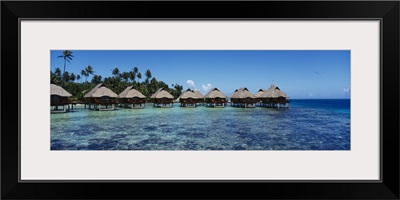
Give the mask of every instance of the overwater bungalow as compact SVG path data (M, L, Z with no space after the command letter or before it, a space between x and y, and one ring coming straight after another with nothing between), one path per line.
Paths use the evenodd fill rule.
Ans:
M220 91L216 88L212 88L204 97L205 102L207 106L218 107L224 107L226 103L226 99L227 97Z
M192 90L191 89L187 89L179 98L179 102L180 102L182 107L196 107L197 103L202 103L203 101L203 97L200 92L196 93Z
M65 112L67 111L67 107L65 107L69 105L69 97L73 96L72 95L64 89L61 87L54 84L50 84L50 109L51 113L58 113ZM59 111L59 106L62 106L62 109L60 110Z
M289 96L284 92L280 90L281 89L273 84L266 90L259 90L257 99L261 101L261 106L267 107L282 108L288 108L289 106L289 99L288 101Z
M262 106L263 106L262 99L262 97L261 96L268 90L264 89L261 89L255 94L256 98L256 107L258 102L259 104L257 105Z
M122 105L127 107L131 106L133 108L144 108L145 106L146 101L146 97L140 92L137 90L132 87L134 86L128 86L127 88L118 95L118 102Z
M199 90L194 90L194 92L197 97L197 103L201 104L202 106L204 102L204 95L202 93L201 94Z
M102 83L96 85L92 90L85 95L84 94L85 105L85 109L87 103L89 105L89 109L100 110L98 111L109 110L114 110L115 108L115 104L119 103L118 102L117 99L118 95L108 88Z
M155 93L151 95L150 100L153 104L154 107L172 107L174 102L174 97L167 91L162 88L159 88Z
M247 88L243 87L245 88L240 88L235 90L230 96L231 104L233 107L237 107L254 108L255 106L256 100L256 96L250 92Z

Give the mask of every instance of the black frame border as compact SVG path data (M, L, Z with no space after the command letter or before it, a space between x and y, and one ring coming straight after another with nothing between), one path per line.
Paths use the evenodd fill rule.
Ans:
M56 2L50 1L1 1L1 47L1 84L2 94L8 94L1 102L2 113L7 113L7 117L1 117L1 198L8 199L45 199L122 198L257 198L290 199L306 198L311 199L356 199L399 199L399 15L400 2L392 1L358 1L350 2L336 1L286 1L282 2L270 1L242 2L236 1L204 2L170 2L162 1L158 2L126 1L115 2L101 1L71 2L63 1ZM139 19L216 20L223 20L242 19L247 20L268 19L308 19L315 20L322 19L326 20L333 19L341 20L354 19L381 19L381 86L381 97L380 101L381 111L380 123L381 135L381 181L377 182L364 181L348 182L335 182L279 181L275 182L199 181L113 182L99 183L95 181L81 182L73 181L47 182L43 183L35 182L19 182L19 138L20 126L18 121L18 134L15 129L16 118L20 119L20 76L17 83L12 86L8 82L17 82L8 75L18 73L20 64L19 55L19 25L20 19L50 19ZM167 193L155 192L150 194L146 193L146 189L161 189L166 188L172 192ZM10 112L15 114L15 107L19 107L17 116L10 117ZM8 98L18 96L18 101ZM190 194L180 192L184 190Z

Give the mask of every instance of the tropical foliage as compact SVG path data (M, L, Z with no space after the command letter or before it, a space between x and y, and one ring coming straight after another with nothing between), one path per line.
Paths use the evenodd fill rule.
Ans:
M127 86L132 86L143 94L148 98L161 87L168 91L176 98L177 98L182 94L183 86L176 84L172 84L170 88L168 84L162 81L158 81L155 76L154 78L151 72L148 68L145 72L146 77L144 81L140 82L142 76L138 68L134 67L131 71L126 72L124 71L120 71L117 67L112 70L110 76L104 78L101 76L96 74L92 66L88 65L88 66L81 70L81 74L75 75L74 73L70 73L66 70L61 76L61 71L58 67L54 71L50 71L50 82L57 85L62 85L64 80L64 84L63 88L72 94L74 98L81 98L94 87L99 83L104 83L107 87L113 91L118 94L122 92ZM91 75L91 79L89 82L88 79ZM83 82L83 77L86 79Z
M65 82L67 78L68 77L63 76L67 74L65 74L66 63L67 61L69 62L73 59L71 58L75 56L71 55L73 54L73 52L69 50L64 50L63 52L62 50L62 55L59 55L58 58L63 58L64 60L64 68L63 73L62 84L60 85L64 86Z

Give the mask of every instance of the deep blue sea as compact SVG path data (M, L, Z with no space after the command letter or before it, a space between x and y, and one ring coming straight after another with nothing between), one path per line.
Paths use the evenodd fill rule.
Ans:
M78 105L76 109L66 113L58 114L51 114L51 150L350 150L350 99L324 100L291 100L289 109L266 108L262 107L250 108L238 108L228 105L224 108L213 108L202 106L191 108L180 107L180 103L175 103L172 108L155 108L150 104L144 109L119 108L113 111L96 111L84 109L83 105Z

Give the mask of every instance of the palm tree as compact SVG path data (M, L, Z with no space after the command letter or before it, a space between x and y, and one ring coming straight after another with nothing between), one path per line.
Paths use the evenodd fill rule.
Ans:
M73 83L75 81L76 77L77 76L73 73L72 72L69 78L69 81L70 79Z
M81 80L81 76L78 74L76 77L76 78L78 81Z
M127 82L130 76L131 75L127 72L123 72L120 74L121 78L122 78L126 81L124 82Z
M69 64L71 59L72 61L72 57L75 57L72 54L73 52L69 50L64 50L63 52L62 50L62 55L58 56L58 58L63 58L64 60L64 69L63 74L65 74L66 63L68 60ZM63 76L63 79L62 86L64 86L65 79Z
M140 79L142 78L142 76L140 72L137 74L137 77L139 80L140 83Z
M84 70L81 70L81 75L86 77L85 83L86 82L87 82L88 73Z
M112 73L114 76L118 76L119 74L119 69L118 68L114 68L112 71Z
M156 91L158 88L158 81L156 80L157 79L153 77L150 82L150 87L152 91Z
M133 71L130 72L130 79L132 82L133 83L134 83L138 72L138 68L136 67L133 68Z
M65 72L64 71L63 77L63 81L64 81L68 82L70 79L70 74L67 72L69 71Z
M99 75L94 75L92 79L92 83L99 84L97 83L101 83L102 79L103 78Z
M146 79L147 84L149 80L152 76L151 71L148 69L147 69L145 74L146 78Z
M61 81L60 74L59 76L56 72L58 71L56 69L56 71L54 74L51 70L50 73L51 76L50 77L50 82L57 85L60 85Z
M133 84L134 82L136 77L136 73L134 71L130 71L129 74L129 78L132 82Z
M89 64L88 67L85 68L85 69L87 76L88 78L89 76L90 75L94 75L94 73L93 69Z
M61 70L58 68L56 68L54 73L56 76L61 78Z

